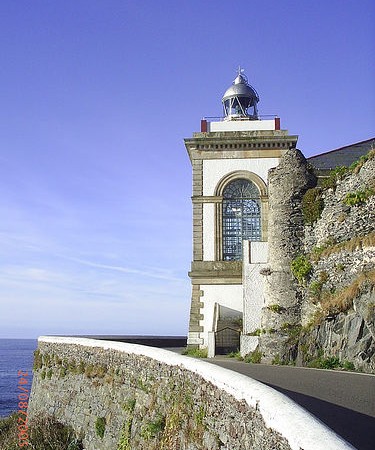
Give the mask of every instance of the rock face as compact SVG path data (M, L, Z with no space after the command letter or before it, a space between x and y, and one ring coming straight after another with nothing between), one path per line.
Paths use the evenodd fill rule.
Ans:
M341 313L332 319L323 321L309 332L302 335L299 341L297 360L297 365L304 365L310 361L334 356L340 360L352 364L355 368L363 370L370 373L375 373L375 340L374 305L375 293L374 286L369 284L364 284L362 292L354 300L353 305L353 309L345 313Z
M271 172L269 184L270 204L269 227L269 273L267 277L266 306L262 313L262 328L265 332L260 338L260 348L266 363L275 360L300 364L310 364L314 359L337 358L341 361L348 361L358 369L375 372L374 348L375 264L375 161L373 155L352 170L343 171L331 188L317 188L322 206L319 217L311 224L305 224L302 209L303 196L308 189L316 186L316 181L309 170L306 161L298 150L289 150L278 167ZM307 266L303 277L298 281L291 271L291 265L298 255L302 255Z
M302 198L307 189L316 185L316 178L308 168L305 158L299 150L291 148L283 157L278 167L270 171L269 176L269 257L270 273L267 277L265 292L266 300L266 306L262 312L262 328L273 331L261 336L260 345L266 361L271 362L275 355L284 353L285 341L289 336L282 331L288 324L294 324L300 321L301 293L295 280L290 270L291 261L299 254L303 246L304 232L304 225L302 213ZM272 305L278 305L277 311L272 311Z

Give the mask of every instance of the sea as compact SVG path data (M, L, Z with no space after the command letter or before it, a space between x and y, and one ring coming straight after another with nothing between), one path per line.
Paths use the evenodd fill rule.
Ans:
M18 395L21 391L18 388L18 382L20 381L22 374L27 374L22 382L28 381L22 386L31 390L33 359L33 353L37 346L37 339L0 339L0 417L6 417L18 409Z

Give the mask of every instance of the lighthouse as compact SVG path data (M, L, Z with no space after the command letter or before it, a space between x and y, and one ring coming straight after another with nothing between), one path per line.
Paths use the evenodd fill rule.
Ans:
M297 143L297 136L289 135L287 130L280 129L280 119L276 117L264 117L258 113L259 94L250 84L243 70L239 69L237 75L222 97L223 116L209 120L205 118L201 120L201 129L184 141L192 166L193 251L190 275L192 290L189 324L188 347L207 348L210 355L228 352L239 348L241 338L250 324L254 325L251 308L244 308L243 276L244 266L249 270L252 264L262 264L266 262L268 249L268 191L267 187L268 171L277 166L282 155ZM261 290L254 285L254 305L261 302Z

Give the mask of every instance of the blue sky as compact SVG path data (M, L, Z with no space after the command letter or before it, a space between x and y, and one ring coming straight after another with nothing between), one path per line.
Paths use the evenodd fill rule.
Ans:
M182 139L198 130L201 117L221 115L221 96L234 79L238 65L244 67L250 82L260 94L259 113L280 115L282 127L299 136L299 147L307 156L373 137L375 99L374 76L374 2L365 0L280 0L236 2L227 1L117 0L1 0L0 13L0 337L35 337L42 334L186 334L190 301L190 283L187 275L191 259L191 167Z

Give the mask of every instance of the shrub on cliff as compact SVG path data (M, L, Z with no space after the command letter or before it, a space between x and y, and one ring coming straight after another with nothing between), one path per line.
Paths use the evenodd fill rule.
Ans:
M375 285L375 269L370 271L360 273L357 278L353 280L351 284L339 291L334 293L326 293L321 300L321 309L315 314L314 323L317 324L321 322L324 318L346 312L353 307L353 300L360 295L362 290L367 286L374 287Z
M336 188L338 181L342 180L346 175L350 174L350 170L348 167L344 166L339 166L330 171L328 177L323 181L322 186L322 187L326 189L333 188L331 189L336 189Z
M58 422L54 418L48 417L39 417L30 424L28 424L29 445L24 447L35 450L83 450L82 442L77 438L73 429ZM0 420L0 449L9 450L20 450L18 439L18 418L21 416L17 413L14 413L10 416Z
M349 169L354 173L357 174L362 167L367 161L375 158L375 149L371 149L366 155L362 155L358 160L351 165Z
M12 415L6 418L0 418L0 448L6 450L4 449L11 450L18 450L20 449L18 441L18 434L17 425L18 425L17 421L19 416L17 413L13 413Z
M302 255L297 256L291 263L291 270L293 274L297 279L300 284L305 284L307 278L311 272L312 270L312 266L310 262L306 256L301 254Z
M320 188L315 187L307 190L302 199L302 211L305 224L311 224L317 221L321 216L322 211L324 206L324 203L322 197Z
M366 155L362 155L359 159L350 165L350 167L343 166L339 166L335 168L330 171L328 177L323 180L322 187L326 189L330 188L336 189L337 183L348 175L351 174L357 174L366 162L375 158L375 149L371 149Z
M345 199L344 197L343 203L349 206L353 206L360 205L366 202L371 196L375 194L375 191L372 189L365 189L367 190L353 192L346 194Z

